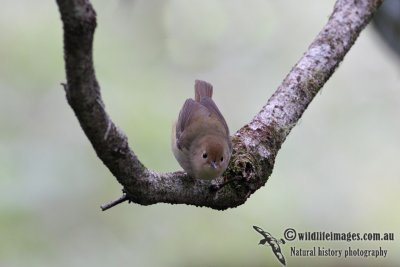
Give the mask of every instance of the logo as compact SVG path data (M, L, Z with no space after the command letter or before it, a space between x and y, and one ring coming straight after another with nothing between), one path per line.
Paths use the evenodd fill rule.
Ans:
M264 238L259 241L259 245L265 245L267 242L269 247L270 245L271 247L273 252L279 261L284 265L286 265L286 262L284 257L281 251L279 244L285 244L285 241L282 239L278 240L272 236L269 232L265 232L264 230L257 226L253 226L254 229L264 237Z

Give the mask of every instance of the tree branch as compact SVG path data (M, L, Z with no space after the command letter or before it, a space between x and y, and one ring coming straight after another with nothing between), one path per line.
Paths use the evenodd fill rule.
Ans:
M121 197L117 199L110 202L111 203L104 204L100 206L102 210L103 211L104 211L113 207L126 201L130 201L129 200L126 194L124 193Z
M111 120L105 109L101 97L99 85L96 79L92 56L93 37L96 25L96 14L89 0L57 0L64 28L64 53L67 83L64 87L68 102L78 119L81 126L99 157L124 188L126 195L123 199L144 205L148 205L157 203L188 204L222 210L243 204L249 196L266 183L273 169L275 158L282 144L305 110L317 93L331 76L383 0L338 0L327 23L260 112L246 125L236 132L232 138L234 147L231 162L223 177L227 180L236 179L218 191L210 190L211 182L189 178L185 172L157 173L145 167L129 147L127 137Z

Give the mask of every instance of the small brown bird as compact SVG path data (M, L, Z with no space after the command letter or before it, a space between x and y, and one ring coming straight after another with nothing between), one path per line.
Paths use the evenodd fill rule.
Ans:
M172 139L172 149L175 157L183 169L191 176L197 179L213 179L221 176L228 166L232 151L232 144L230 139L229 130L225 120L218 108L212 99L213 89L212 85L204 81L195 80L195 100L189 98L185 102L181 110L177 121L173 128Z

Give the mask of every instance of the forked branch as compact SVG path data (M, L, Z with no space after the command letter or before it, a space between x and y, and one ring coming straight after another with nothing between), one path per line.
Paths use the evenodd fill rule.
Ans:
M228 180L232 178L236 180L219 190L210 190L211 182L191 179L185 172L163 173L156 173L145 167L130 148L126 136L111 120L104 107L93 64L93 37L96 26L96 14L89 0L57 0L64 29L64 53L67 83L64 87L68 102L78 118L81 126L99 157L123 187L126 195L123 199L143 205L148 205L157 203L188 204L222 210L243 204L249 196L266 183L273 169L275 158L283 142L317 93L331 76L383 0L338 0L327 23L260 112L246 125L236 132L232 138L234 147L231 162L223 177Z

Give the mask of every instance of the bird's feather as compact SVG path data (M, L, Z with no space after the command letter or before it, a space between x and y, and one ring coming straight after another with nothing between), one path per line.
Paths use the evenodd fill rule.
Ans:
M185 129L189 127L190 124L192 119L196 112L200 107L201 105L193 100L194 99L187 99L184 104L179 114L178 120L176 126L176 135L177 145L178 149L182 149L183 144L179 141L183 139L182 136L184 133Z
M210 83L200 80L196 80L195 83L195 101L199 103L202 97L207 97L212 98L213 91L213 87Z
M229 129L225 120L223 116L219 110L215 103L211 98L207 97L202 97L200 101L200 104L207 108L211 114L213 114L217 119L223 126L226 132L226 135L229 135Z

